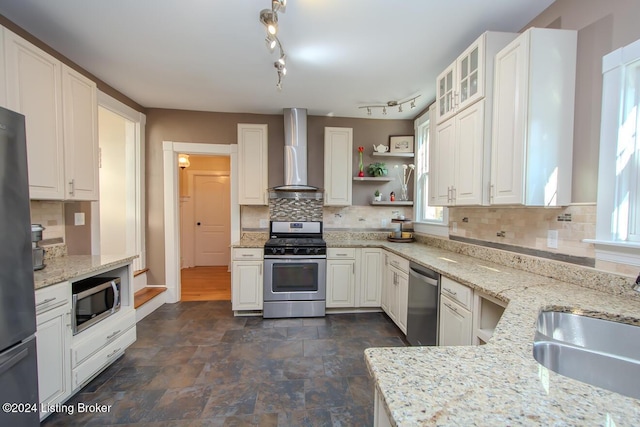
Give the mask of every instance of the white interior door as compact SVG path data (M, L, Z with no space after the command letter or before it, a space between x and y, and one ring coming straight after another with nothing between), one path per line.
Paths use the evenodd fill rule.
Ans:
M228 265L230 257L230 197L229 176L194 175L194 192L195 262L196 266L219 266Z

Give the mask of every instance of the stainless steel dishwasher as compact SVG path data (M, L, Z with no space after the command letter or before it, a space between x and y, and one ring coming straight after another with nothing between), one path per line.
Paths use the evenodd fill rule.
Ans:
M440 289L440 274L432 270L415 263L411 262L409 273L408 307L407 330L407 339L411 345L437 345L438 341L438 324L439 318L438 313Z

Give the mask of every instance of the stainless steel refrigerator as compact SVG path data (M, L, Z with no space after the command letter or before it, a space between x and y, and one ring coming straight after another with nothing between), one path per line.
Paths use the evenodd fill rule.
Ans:
M31 241L30 212L25 131L25 116L0 107L0 402L3 406L0 410L0 426L39 426L36 344L35 334L36 330L35 297Z

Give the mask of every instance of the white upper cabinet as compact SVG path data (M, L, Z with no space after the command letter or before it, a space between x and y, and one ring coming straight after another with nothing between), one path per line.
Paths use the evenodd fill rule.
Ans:
M265 124L238 124L238 150L239 190L239 205L268 205L268 199L268 126Z
M514 33L485 32L448 68L442 73L438 80L438 95L436 109L435 137L430 148L431 193L429 199L429 206L484 205L489 204L490 155L492 98L494 65L493 56L518 35ZM450 77L453 78L450 92L448 89Z
M352 128L325 127L324 162L324 179L325 195L324 204L328 206L348 206L352 204L352 178L353 132Z
M436 112L437 124L442 122L485 96L485 93L491 93L493 58L496 52L516 37L516 33L485 32L477 39L448 67L438 76L436 87L437 91L436 98Z
M97 88L95 83L64 64L62 70L63 117L64 121L65 182L68 187L65 198L76 200L99 200L98 168L99 161L97 127Z
M8 108L25 115L30 193L30 199L69 200L98 200L97 89L95 83L63 64L58 60L10 31L3 28L5 57L5 72L7 92L6 103Z
M46 199L63 200L65 195L64 188L64 157L63 141L61 64L58 60L11 32L5 29L4 34L7 89L7 107L25 116L30 194L31 199Z
M571 202L571 188L577 32L568 30L544 29L533 28L526 31L497 54L496 58L491 155L491 204L506 204L536 206L562 206Z

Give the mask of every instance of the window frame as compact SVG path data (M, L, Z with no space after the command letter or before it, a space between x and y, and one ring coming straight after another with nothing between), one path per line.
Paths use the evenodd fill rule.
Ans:
M596 238L583 240L594 245L597 260L640 266L640 244L635 237L627 235L628 220L623 228L619 223L619 218L636 218L640 213L640 205L636 202L636 208L622 214L617 206L622 204L620 190L624 186L635 188L640 172L640 141L636 133L635 153L631 155L632 159L628 163L631 168L624 178L620 176L618 163L620 130L622 125L626 87L626 73L627 67L640 61L640 39L604 56L602 65L603 83L599 163L596 228Z
M428 111L419 117L414 122L414 126L416 138L415 152L416 172L414 176L415 199L414 204L414 231L422 233L448 237L449 233L448 216L448 209L442 206L443 212L442 219L428 218L422 208L428 204L430 187L429 182L430 169L429 158L431 151L430 142L434 140L435 135L436 113L436 108L435 103L429 107ZM426 150L421 150L422 144L427 144ZM420 166L426 167L426 171ZM426 159L421 158L426 155Z

